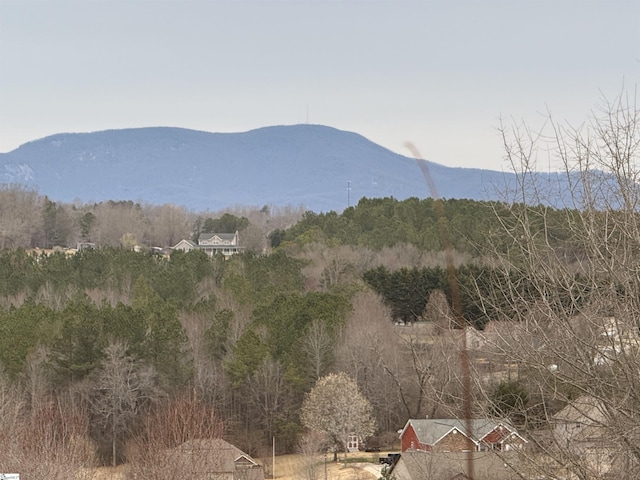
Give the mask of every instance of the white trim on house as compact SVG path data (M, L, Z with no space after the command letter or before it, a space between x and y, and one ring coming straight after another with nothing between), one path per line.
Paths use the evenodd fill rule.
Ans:
M227 258L233 255L244 251L244 247L240 246L238 231L234 233L206 233L200 235L197 242L190 240L184 239L179 242L172 249L177 250L189 251L193 250L203 250L208 256L212 256L220 254Z

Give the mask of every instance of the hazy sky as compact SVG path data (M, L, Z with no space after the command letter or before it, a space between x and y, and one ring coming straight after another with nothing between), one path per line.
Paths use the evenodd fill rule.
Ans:
M446 165L504 169L502 147L496 130L500 117L539 124L548 108L557 119L580 123L603 95L613 99L624 87L633 92L640 82L640 1L534 0L489 1L427 0L332 1L98 0L0 0L0 152L7 152L28 141L55 133L149 126L175 126L215 132L239 132L270 125L315 123L355 132L394 151L409 155L404 142L412 141L426 158Z

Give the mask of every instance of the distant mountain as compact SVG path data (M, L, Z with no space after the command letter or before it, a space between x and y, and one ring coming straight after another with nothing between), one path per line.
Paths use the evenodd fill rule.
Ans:
M0 154L0 183L19 183L34 188L54 201L67 202L78 200L85 203L109 200L127 200L155 204L173 203L197 211L215 211L235 205L258 206L302 206L317 212L334 210L340 212L350 204L355 205L360 198L393 197L400 200L410 197L432 197L416 160L392 152L356 134L324 126L302 125L267 127L243 133L211 133L177 128L159 127L102 131L91 133L62 133L29 142L10 152ZM446 167L432 162L425 162L440 196L445 198L494 199L514 181L513 175L487 170Z

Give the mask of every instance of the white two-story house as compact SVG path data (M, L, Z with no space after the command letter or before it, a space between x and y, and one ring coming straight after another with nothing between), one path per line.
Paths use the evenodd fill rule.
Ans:
M177 250L189 251L193 250L203 250L207 255L212 256L219 254L228 257L243 251L244 247L240 246L238 231L234 233L206 233L200 234L197 243L191 240L184 239L179 242L172 249Z

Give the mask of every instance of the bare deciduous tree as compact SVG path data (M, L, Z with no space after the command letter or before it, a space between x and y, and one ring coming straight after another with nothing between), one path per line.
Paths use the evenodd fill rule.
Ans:
M252 405L258 415L257 419L266 429L267 438L272 438L275 422L277 418L277 414L281 411L284 401L285 393L285 373L282 364L277 360L266 358L252 375L246 385L247 399L250 405Z
M130 428L134 420L143 413L145 407L154 395L155 373L151 367L140 364L127 354L126 345L115 341L106 347L104 360L95 384L92 405L93 412L97 415L99 421L109 433L111 440L111 454L112 466L116 465L118 457L117 446L123 444L123 441L130 432Z
M602 102L585 125L575 129L548 119L545 131L535 131L522 124L502 130L507 156L517 174L518 188L510 193L510 200L516 202L509 211L510 216L499 215L503 227L494 244L510 246L495 252L495 267L520 282L503 285L498 296L482 298L486 306L498 312L507 312L515 323L496 324L487 333L488 349L500 358L503 372L515 365L531 397L539 400L530 425L537 427L529 432L538 449L531 462L539 473L555 478L640 478L640 322L640 157L640 113L633 97L623 94L611 102ZM564 227L570 230L569 242L558 243L548 207L541 207L559 193L553 182L542 183L536 173L539 162L557 159L569 187L563 198ZM491 390L502 372L494 372L493 376L477 379L489 399Z
M224 424L213 407L192 394L185 394L173 399L165 399L154 404L150 414L145 418L144 427L130 442L128 450L128 457L130 461L130 473L134 478L154 480L160 478L171 480L179 480L189 477L189 473L201 469L210 468L212 463L211 452L205 448L203 455L183 454L187 452L190 441L194 449L199 445L206 447L206 443L221 438L224 432Z
M325 433L311 430L302 435L297 446L297 451L301 454L300 471L300 475L303 480L318 480L323 477L319 472L321 464L321 460L324 460L324 467L326 470L326 460L328 439Z
M169 204L166 204L159 207L147 207L147 214L153 226L153 230L148 239L153 245L164 247L172 247L182 239L190 237L189 226L189 217L185 209L181 207Z
M314 381L318 379L326 373L333 359L334 341L324 322L317 319L314 319L307 329L305 337L303 339L303 347L307 354L307 359L312 377Z
M132 202L110 202L96 204L94 211L96 218L92 236L97 245L102 246L120 246L123 235L128 234L139 241L143 241L148 235L150 225L140 205L135 204Z
M353 310L348 317L335 352L336 359L335 368L346 373L355 380L361 390L371 402L380 427L385 430L390 430L396 431L400 422L398 416L399 406L397 393L393 384L386 379L386 374L379 364L379 357L393 350L395 343L394 327L390 320L390 313L387 307L381 302L380 297L371 291L358 293L352 300Z
M456 334L445 335L446 329L439 324L432 323L410 326L393 326L390 312L373 292L363 292L353 298L353 312L348 318L342 342L337 351L337 366L352 376L370 400L380 427L385 431L395 431L403 425L408 418L419 418L425 415L454 414L461 394L460 373L458 364L459 342Z
M3 472L18 472L26 478L44 478L56 480L75 478L81 480L90 478L89 468L95 465L95 447L88 439L88 414L80 407L67 405L55 396L41 401L34 408L28 409L23 401L24 395L17 386L11 385L4 375L0 375L0 429L2 433L2 448L0 448L0 467Z
M41 223L40 216L42 205L42 200L35 191L16 185L0 185L0 249L21 247L26 248L32 247L38 228Z

